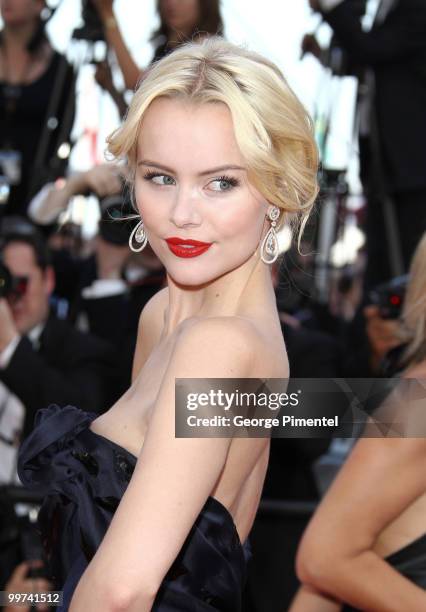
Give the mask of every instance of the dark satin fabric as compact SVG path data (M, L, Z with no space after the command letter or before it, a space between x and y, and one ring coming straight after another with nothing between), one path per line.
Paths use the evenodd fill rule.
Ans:
M406 546L385 558L390 565L400 573L418 586L426 590L426 533ZM347 605L342 608L342 612L361 612L357 609Z
M89 430L90 423L99 415L68 406L64 408L53 405L36 413L34 431L23 442L19 453L18 474L24 486L36 490L46 496L39 514L39 524L49 564L56 589L64 591L64 602L61 610L67 610L74 590L82 574L99 546L131 477L137 460L135 456L110 440ZM181 551L165 578L152 609L158 612L199 612L217 610L225 612L237 612L241 610L241 596L245 579L246 562L249 555L246 546L242 546L231 515L217 499L209 496L188 536Z

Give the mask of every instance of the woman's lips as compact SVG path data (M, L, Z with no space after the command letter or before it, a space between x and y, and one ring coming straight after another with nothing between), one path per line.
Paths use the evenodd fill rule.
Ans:
M195 257L200 255L206 251L213 243L207 243L191 239L183 239L176 237L166 238L166 242L168 246L170 251L174 254L179 257L186 258Z

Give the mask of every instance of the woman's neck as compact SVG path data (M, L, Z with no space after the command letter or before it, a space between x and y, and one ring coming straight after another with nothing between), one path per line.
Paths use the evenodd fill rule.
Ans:
M2 31L3 45L6 50L11 53L22 52L28 53L27 46L35 31L35 26L34 22L28 22L13 26L5 26Z
M49 62L52 55L52 48L47 41L41 43L34 52L29 52L27 46L34 34L34 23L30 23L12 28L8 27L2 31L2 42L0 58L0 78L10 83L19 85L29 83L40 77L45 70Z
M168 275L169 303L165 313L163 336L168 336L185 320L193 318L205 318L219 316L236 316L241 315L247 310L246 306L254 307L261 302L269 302L273 304L275 300L270 269L254 255L245 264L202 286L192 287L179 285Z

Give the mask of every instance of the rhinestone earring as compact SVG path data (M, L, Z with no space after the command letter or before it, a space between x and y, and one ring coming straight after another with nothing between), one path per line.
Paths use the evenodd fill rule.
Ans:
M137 253L142 251L145 247L147 243L147 237L142 219L140 219L139 223L135 226L130 235L129 240L129 247L133 252ZM135 246L135 241L138 246Z
M275 262L278 257L279 253L278 241L275 228L277 224L277 221L280 215L280 208L274 205L269 208L267 216L270 221L271 226L264 238L261 245L260 253L262 261L266 264L271 264Z

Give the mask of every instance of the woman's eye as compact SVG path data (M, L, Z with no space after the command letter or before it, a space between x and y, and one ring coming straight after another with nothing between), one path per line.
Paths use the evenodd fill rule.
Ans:
M231 189L239 184L237 180L233 178L222 177L214 180L209 183L210 188L214 191L222 192L231 190Z
M158 185L166 186L175 184L174 178L168 175L149 173L145 175L145 179Z

